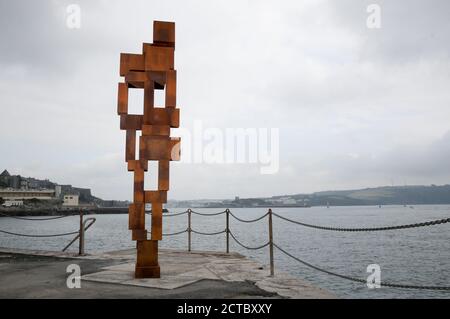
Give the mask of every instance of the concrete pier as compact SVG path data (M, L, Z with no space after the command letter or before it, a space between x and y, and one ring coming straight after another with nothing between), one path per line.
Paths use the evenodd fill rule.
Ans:
M134 279L134 264L136 251L132 249L78 257L77 255L54 252L7 249L0 248L0 298L180 298L184 299L199 298L335 298L333 294L292 276L277 271L274 277L270 277L268 268L248 258L236 253L227 254L207 251L193 252L170 250L160 250L161 279ZM82 278L81 288L68 289L66 282L69 274L65 271L70 264L80 265Z

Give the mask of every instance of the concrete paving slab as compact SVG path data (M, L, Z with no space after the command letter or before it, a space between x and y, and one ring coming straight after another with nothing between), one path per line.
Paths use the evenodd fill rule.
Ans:
M300 279L278 271L275 277L270 277L268 268L248 258L236 253L229 254L213 252L191 252L172 250L160 250L161 279L134 279L135 249L126 250L83 256L73 254L7 249L0 249L2 276L2 285L0 285L0 297L17 298L179 298L187 299L196 298L336 298L332 294ZM82 290L66 289L66 266L73 263L79 264L82 270Z
M328 292L287 274L278 272L276 277L270 277L268 269L257 262L236 253L228 254L209 252L193 252L162 250L160 254L161 279L134 279L134 262L105 267L103 271L82 276L82 280L122 284L163 289L176 289L206 279L230 282L251 282L262 289L289 298L333 298L334 296ZM128 258L134 261L135 257L135 251L123 251L123 253L113 252L116 257ZM129 278L125 282L122 278Z

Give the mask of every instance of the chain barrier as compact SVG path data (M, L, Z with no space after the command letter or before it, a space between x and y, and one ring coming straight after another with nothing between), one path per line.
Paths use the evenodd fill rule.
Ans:
M226 211L224 211L216 213L202 213L191 210L190 211L190 212L196 215L204 216L211 217L209 216L214 216L221 215L226 213Z
M162 216L165 217L171 217L183 215L188 213L188 211L183 211L185 212L173 213L168 213L164 214L163 212ZM150 212L146 212L147 215L152 215L152 213Z
M188 232L188 229L183 230L178 232L170 233L164 233L161 235L166 236L173 236L181 234ZM151 231L147 231L148 234L151 234Z
M293 220L270 211L263 215L257 218L248 220L239 218L228 209L224 211L216 213L201 213L189 209L183 212L170 214L162 214L166 217L178 216L190 213L206 217L222 215L227 213L240 222L247 223L252 223L263 219L271 214L285 221L306 227L323 230L347 232L355 232L378 231L406 229L450 223L450 218L446 218L442 219L425 222L401 225L381 227L357 228L351 228L335 227L315 225ZM191 232L200 235L210 236L228 233L235 242L240 246L249 250L258 250L266 247L272 245L285 255L308 267L323 273L351 281L366 284L366 280L350 276L339 274L319 267L311 264L291 254L270 240L265 244L255 247L248 246L239 241L229 228L227 223L227 229L216 232L202 232L188 227L184 230L172 233L163 233L163 236L173 236L182 234L187 232ZM444 286L424 286L383 282L380 286L396 288L412 289L435 290L450 290L450 287ZM55 237L79 234L79 231L58 234L42 235L23 234L0 230L0 233L26 237ZM0 213L0 215L13 218L25 220L38 221L51 220L64 218L72 215L59 216L50 218L40 218L38 219L14 216L10 216ZM147 214L151 215L151 211Z
M395 230L429 226L447 223L450 222L450 218L443 219L425 222L419 223L410 224L393 226L382 227L364 228L345 228L335 227L321 226L309 224L293 220L280 215L276 213L272 214L277 217L286 221L306 227L324 230L336 231L347 232L355 232L376 231Z
M191 233L192 232L196 234L209 236L213 235L217 235L221 234L226 233L226 230L224 230L216 232L209 233L197 231L198 230L191 229Z
M46 221L59 219L74 216L78 216L76 215L65 215L53 217L45 218L31 218L16 216L12 216L7 214L1 213L0 214L2 216L20 220L39 221Z
M3 233L16 236L27 237L43 238L48 237L54 237L67 236L72 235L79 234L79 230L75 231L66 233L56 234L44 235L40 235L36 234L36 235L27 234L15 233L2 230L0 230L1 233Z
M232 217L241 222L247 223L251 223L256 222L268 216L270 214L268 213L267 213L257 218L249 220L247 220L239 218L230 211L231 212L229 212Z
M244 248L250 250L258 250L267 247L270 243L271 242L267 242L266 244L256 247L250 247L243 244L238 240L230 230L229 233L231 237L232 237L235 242Z
M321 268L313 265L299 258L294 256L286 251L276 244L274 242L273 246L286 255L310 268L314 269L321 272L355 282L363 283L367 283L367 281L363 279L358 278L340 274L327 270ZM383 282L385 283L381 283L381 286L396 288L414 289L433 290L450 290L450 287L442 286L423 286L403 284L399 284L387 282Z
M161 235L166 236L173 236L185 233L189 230L187 229L185 229L185 230L177 232L171 233L164 233Z

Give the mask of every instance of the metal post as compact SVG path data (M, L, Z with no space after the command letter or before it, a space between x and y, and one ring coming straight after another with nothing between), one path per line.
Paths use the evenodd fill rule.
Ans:
M229 231L230 233L229 226L229 216L230 210L228 209L226 209L226 253L229 253Z
M272 219L272 211L270 208L268 212L269 214L269 244L270 262L270 276L274 277L274 264L273 245L273 238Z
M191 252L191 216L192 210L190 209L188 209L188 251Z
M83 212L81 208L79 212L80 220L79 237L79 254L80 256L84 255L84 227L83 216Z

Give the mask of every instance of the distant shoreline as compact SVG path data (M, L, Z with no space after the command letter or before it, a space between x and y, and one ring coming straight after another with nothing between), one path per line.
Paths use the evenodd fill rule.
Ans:
M79 215L80 211L80 208L70 208L66 209L50 208L23 209L18 208L14 208L10 209L0 209L0 217L7 217L3 215L6 215L15 217L26 216L46 216L75 215ZM98 208L94 208L82 209L83 214L128 214L128 207L123 207L117 208L113 207L109 208L105 207Z
M41 208L29 209L11 208L7 209L3 208L0 208L0 217L19 217L26 216L30 217L37 216L62 216L80 215L80 208L70 208L66 209L50 208ZM128 214L128 207L98 207L96 208L82 208L83 214L87 215L96 214L100 215L103 214ZM163 213L167 213L170 212L166 209L163 209Z
M35 217L44 216L72 216L70 215L77 216L80 212L80 208L61 209L55 208L36 208L32 209L8 208L0 208L0 217L17 217L26 216L30 217L37 216ZM98 207L96 208L82 208L83 214L88 215L96 214L100 215L105 214L128 214L128 207ZM248 209L252 208L257 209L284 208L304 208L327 207L326 205L308 206L279 206L276 205L272 206L263 206L241 207L226 207L222 206L212 207L193 207L190 209L220 209L224 210L228 208L230 210L243 208ZM414 206L429 205L450 205L450 204L444 204L440 203L432 204L427 203L425 204L404 205L398 204L374 205L330 205L329 208L338 207L373 207L379 206L383 207L388 206L404 206L408 208L414 208ZM168 209L164 209L163 212L168 214L177 212L174 210L184 210L187 208L172 208Z

